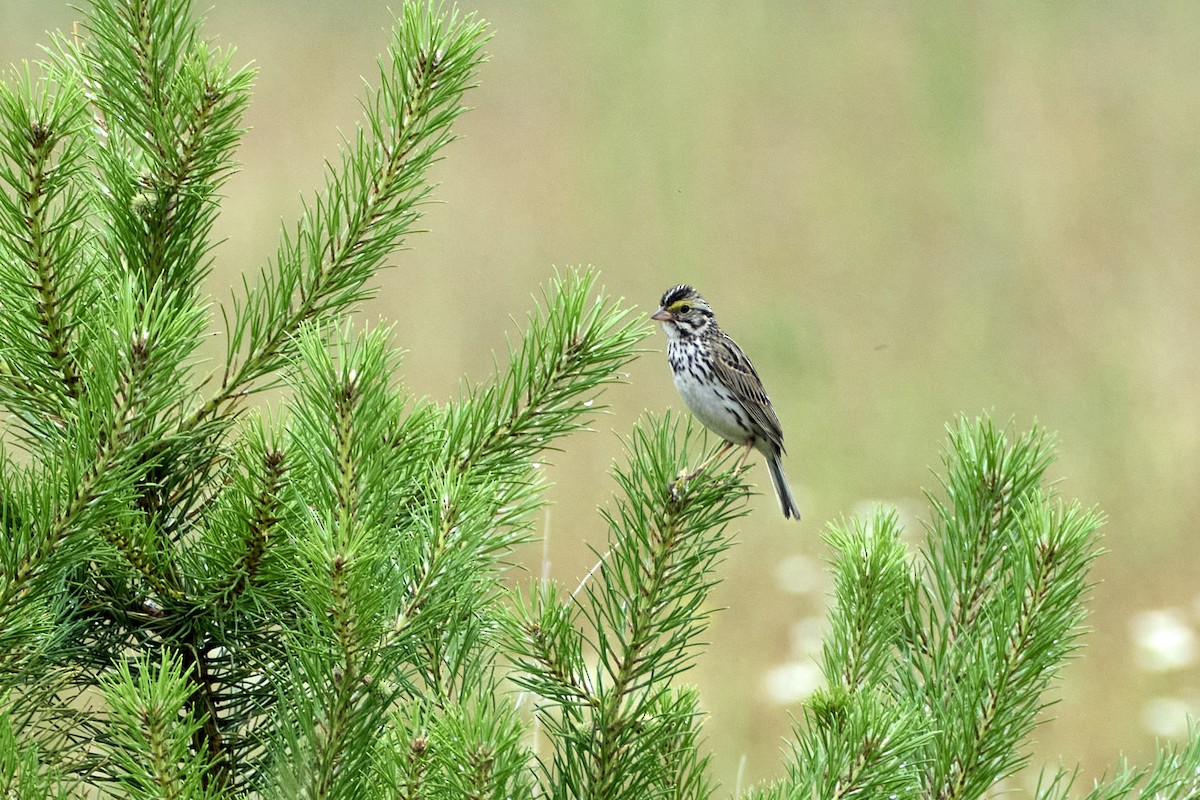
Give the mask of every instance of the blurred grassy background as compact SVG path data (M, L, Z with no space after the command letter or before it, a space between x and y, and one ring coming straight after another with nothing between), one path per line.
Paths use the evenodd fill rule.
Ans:
M781 774L779 750L811 667L828 592L822 524L880 501L895 503L913 520L925 513L920 488L934 486L946 420L985 409L1024 428L1035 419L1061 435L1060 492L1102 506L1110 515L1084 652L1066 670L1052 721L1038 730L1034 761L1080 761L1088 778L1124 754L1146 761L1154 734L1179 735L1186 710L1200 708L1195 629L1200 621L1200 269L1200 5L1193 2L968 4L939 0L895 4L480 1L468 4L492 23L495 38L457 142L436 170L439 204L426 208L428 233L412 238L364 314L393 321L407 381L415 392L449 400L463 375L480 380L553 265L595 264L608 288L650 314L663 288L683 280L699 286L762 372L788 434L788 470L806 519L799 526L782 521L761 463L752 475L763 489L723 570L710 646L691 678L701 684L717 776L732 787L743 755L745 781ZM229 183L211 291L218 300L273 252L281 218L290 221L359 114L355 96L387 39L389 13L381 2L215 0L205 31L260 68L239 174ZM606 501L609 486L595 478L619 452L619 438L643 410L679 406L662 354L650 352L631 368L630 382L607 395L614 411L557 459L547 528L552 572L572 587L592 563L584 543L604 541L595 506ZM0 65L36 55L47 28L69 28L79 14L48 0L1 0ZM531 573L540 572L541 550L523 554Z

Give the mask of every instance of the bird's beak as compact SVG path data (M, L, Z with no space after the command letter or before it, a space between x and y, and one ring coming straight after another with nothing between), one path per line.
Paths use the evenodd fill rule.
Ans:
M674 320L674 314L673 314L665 308L660 308L657 312L652 315L650 319L662 322L666 322Z

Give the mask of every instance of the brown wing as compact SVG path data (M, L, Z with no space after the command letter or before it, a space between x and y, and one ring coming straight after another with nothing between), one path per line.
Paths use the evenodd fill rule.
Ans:
M751 424L755 426L757 436L768 440L783 453L783 436L780 423L754 367L736 343L722 331L718 336L713 337L710 342L717 378L732 390L748 414Z

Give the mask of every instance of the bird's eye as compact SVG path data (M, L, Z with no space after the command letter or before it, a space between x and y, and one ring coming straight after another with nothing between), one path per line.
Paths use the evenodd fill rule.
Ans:
M679 307L679 312L685 315L691 311L691 306L685 303Z

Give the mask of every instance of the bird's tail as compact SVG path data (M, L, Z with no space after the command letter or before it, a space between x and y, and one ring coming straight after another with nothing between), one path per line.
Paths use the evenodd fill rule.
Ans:
M800 520L800 512L782 469L780 452L773 452L768 455L767 460L771 479L785 517Z

